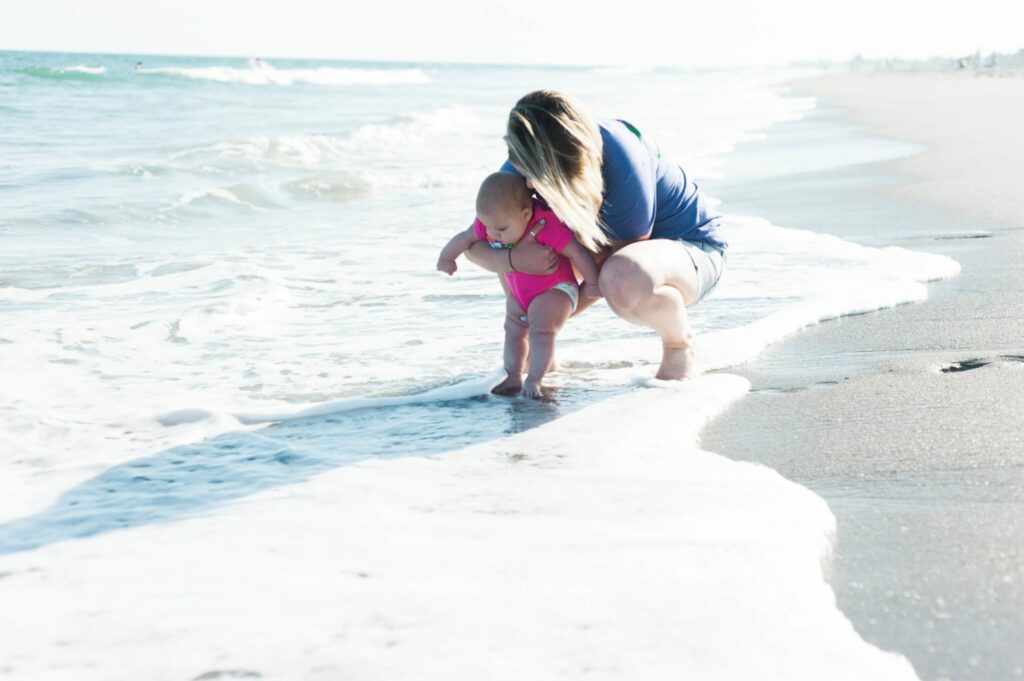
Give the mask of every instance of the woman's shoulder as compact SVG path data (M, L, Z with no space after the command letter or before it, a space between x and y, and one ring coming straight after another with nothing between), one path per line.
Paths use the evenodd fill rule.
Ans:
M603 119L598 122L599 127L606 150L626 154L643 152L647 150L647 145L642 133L635 125L624 119Z
M652 152L638 128L627 121L620 119L608 119L599 121L603 145L603 166L606 178L627 176L638 169L650 166L652 162Z

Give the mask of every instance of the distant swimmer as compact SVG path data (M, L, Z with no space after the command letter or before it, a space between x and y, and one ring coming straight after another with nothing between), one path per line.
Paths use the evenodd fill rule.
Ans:
M142 63L143 62L139 61L135 64L134 68L134 72L138 73L142 67Z

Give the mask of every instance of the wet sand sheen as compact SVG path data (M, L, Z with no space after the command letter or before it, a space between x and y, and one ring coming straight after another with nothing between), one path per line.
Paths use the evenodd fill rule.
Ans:
M827 117L831 106L868 132L925 144L928 151L900 160L820 174L793 175L746 191L722 192L725 208L763 214L777 224L836 234L859 243L882 246L892 244L950 255L964 266L960 277L931 285L928 302L840 320L810 329L772 347L741 373L752 381L753 393L708 427L702 437L704 448L737 458L755 458L825 497L838 520L838 543L832 580L839 604L866 640L907 655L923 679L1024 679L1024 492L1024 362L1024 275L1024 196L1018 188L1024 170L1024 143L1017 123L1024 118L1024 78L974 78L957 74L830 75L795 84L797 93L818 95Z

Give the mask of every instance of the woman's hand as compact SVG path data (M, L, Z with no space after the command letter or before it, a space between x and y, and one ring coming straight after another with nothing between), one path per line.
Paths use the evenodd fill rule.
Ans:
M547 246L535 242L536 232L543 226L539 224L529 230L509 253L509 259L511 267L514 271L530 274L551 274L557 269L560 257L555 250Z

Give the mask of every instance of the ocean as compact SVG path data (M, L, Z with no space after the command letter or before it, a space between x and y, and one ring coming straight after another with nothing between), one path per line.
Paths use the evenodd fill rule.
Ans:
M113 665L148 678L188 678L224 668L279 678L465 678L521 678L556 668L567 677L652 678L683 671L699 678L765 677L763 661L775 659L777 678L914 678L908 662L862 642L836 607L826 577L835 522L823 500L765 468L699 450L699 428L747 391L745 380L727 373L774 341L825 319L923 300L929 281L956 275L959 266L949 258L893 247L873 248L724 211L731 245L724 282L690 314L705 375L684 386L652 380L660 350L656 334L620 321L602 302L571 321L557 339L562 370L547 377L551 399L535 402L489 396L500 366L504 302L496 277L465 262L451 279L433 270L439 248L471 221L477 184L504 161L503 126L510 105L531 89L570 91L598 116L628 119L682 165L711 194L795 172L814 172L904 156L918 149L851 130L829 130L832 146L807 142L783 158L736 157L734 149L816 109L814 99L790 95L785 84L812 69L635 69L347 62L0 52L0 601L6 601L0 669L15 679Z

